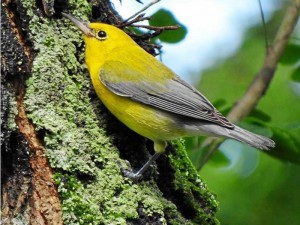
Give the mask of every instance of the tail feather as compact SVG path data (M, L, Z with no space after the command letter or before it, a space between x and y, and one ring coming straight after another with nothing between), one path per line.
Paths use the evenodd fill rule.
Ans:
M256 148L258 148L262 150L268 150L271 148L275 147L275 142L272 140L266 137L259 135L253 133L241 128L237 126L235 126L233 130L226 129L229 131L228 137L232 138L247 144Z

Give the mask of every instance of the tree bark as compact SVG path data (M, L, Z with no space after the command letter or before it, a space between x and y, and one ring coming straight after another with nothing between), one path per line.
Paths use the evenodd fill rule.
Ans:
M81 34L73 25L60 17L59 12L66 7L76 16L88 20L87 15L92 14L92 19L108 23L115 23L122 18L112 9L109 1L75 1L68 4L64 1L56 1L54 7L56 13L50 18L45 15L42 1L24 0L2 0L1 27L1 74L1 92L2 164L2 224L214 224L218 224L215 214L217 209L216 201L193 167L186 154L181 140L169 144L166 154L148 171L140 182L136 183L122 175L118 163L126 164L127 159L133 168L139 168L153 153L153 147L151 142L131 131L114 118L101 104L94 92L85 66L83 53L84 49Z

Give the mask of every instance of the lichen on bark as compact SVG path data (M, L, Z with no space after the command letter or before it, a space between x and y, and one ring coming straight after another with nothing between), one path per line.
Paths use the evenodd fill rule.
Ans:
M144 179L137 183L123 176L118 165L118 161L124 162L124 158L130 160L133 167L140 165L147 157L142 155L153 150L150 142L130 131L117 121L101 104L94 92L84 62L84 47L81 33L65 19L59 18L48 18L35 11L35 0L25 0L20 3L27 9L27 13L30 18L29 25L29 36L32 41L34 56L32 64L30 77L26 80L26 93L24 97L24 106L27 116L35 127L37 134L45 148L45 153L55 173L54 177L62 204L63 218L65 224L144 224L148 223L153 224L218 224L215 215L217 206L214 196L208 191L206 186L201 180L186 155L182 141L176 141L168 147L167 154L157 161L157 168L147 173ZM69 8L73 9L72 14L86 21L92 10L87 1L70 1Z

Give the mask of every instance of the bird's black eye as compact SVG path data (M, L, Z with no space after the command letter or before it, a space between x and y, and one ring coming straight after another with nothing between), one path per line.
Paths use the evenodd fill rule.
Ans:
M97 32L97 37L101 40L105 40L107 37L107 35L105 31L101 30Z

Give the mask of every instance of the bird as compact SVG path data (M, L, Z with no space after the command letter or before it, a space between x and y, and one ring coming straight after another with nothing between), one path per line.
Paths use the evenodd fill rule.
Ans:
M85 60L96 94L109 111L119 120L129 128L139 134L153 141L155 153L150 158L136 173L122 168L123 174L128 177L138 180L151 164L165 151L168 141L183 137L207 135L206 136L222 137L234 139L259 149L266 150L275 147L275 142L269 138L248 131L232 123L216 109L208 99L195 88L183 80L165 65L138 45L133 39L122 30L112 25L101 23L86 23L69 14L62 12L63 16L68 19L81 30L85 44Z

